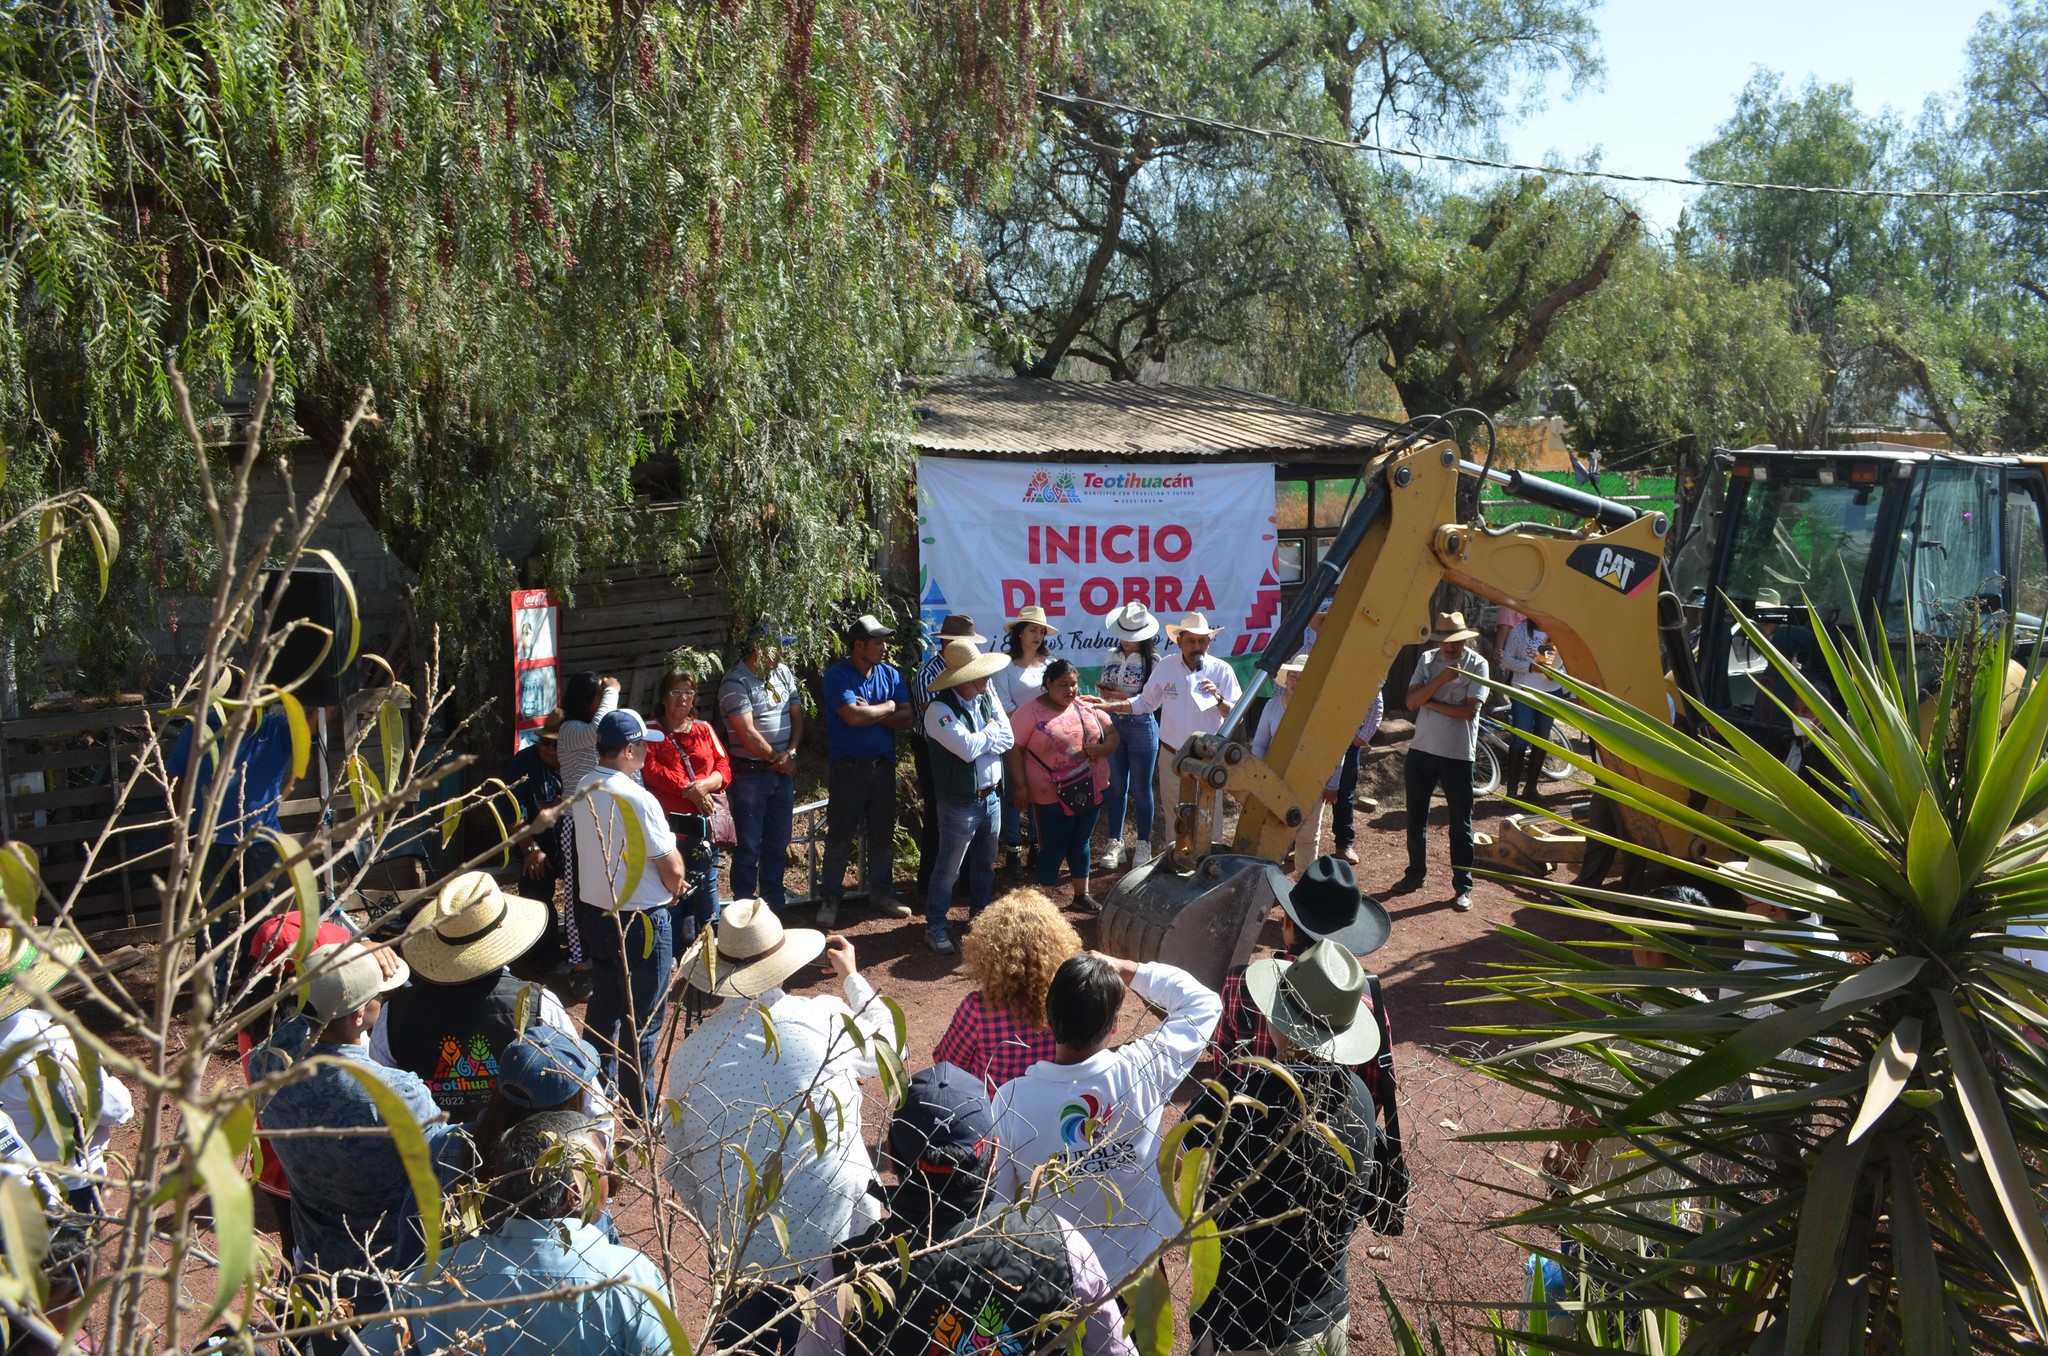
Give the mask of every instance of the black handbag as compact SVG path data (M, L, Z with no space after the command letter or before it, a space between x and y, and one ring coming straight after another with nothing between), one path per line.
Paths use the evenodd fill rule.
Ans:
M1369 1200L1363 1222L1377 1235L1389 1237L1403 1235L1409 1205L1410 1181L1400 1117L1390 1029L1378 975L1368 972L1366 976L1372 1008L1382 1038L1376 1064L1377 1080L1376 1099L1382 1122L1373 1137Z

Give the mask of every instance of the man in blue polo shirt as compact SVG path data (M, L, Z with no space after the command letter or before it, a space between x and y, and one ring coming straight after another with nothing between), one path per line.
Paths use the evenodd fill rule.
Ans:
M908 918L910 909L895 898L893 883L893 836L896 800L896 732L911 727L913 708L899 670L884 661L892 630L870 615L861 615L846 631L848 655L825 672L824 685L829 761L826 845L819 887L821 901L816 922L821 929L837 926L847 863L856 833L866 834L866 882L873 907L890 918Z

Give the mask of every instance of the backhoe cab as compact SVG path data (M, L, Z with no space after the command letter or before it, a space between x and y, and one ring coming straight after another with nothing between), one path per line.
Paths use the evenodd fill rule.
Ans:
M1945 648L1968 626L2012 627L2015 657L2029 663L2039 645L2048 599L2043 461L2005 457L1968 457L1883 446L1824 452L1789 452L1763 448L1716 454L1672 556L1671 578L1696 638L1702 700L1768 746L1790 739L1790 723L1763 691L1779 681L1735 625L1736 610L1756 621L1824 690L1831 685L1811 638L1820 628L1839 638L1877 617L1901 673L1913 670L1923 690L1937 684Z
M1909 659L1924 685L1938 681L1942 647L1967 626L2012 626L2019 658L2032 659L2048 608L2043 461L1958 457L1897 448L1791 453L1762 448L1718 455L1693 507L1664 586L1668 522L1590 493L1466 461L1452 442L1416 447L1397 443L1366 466L1354 511L1258 662L1251 690L1219 734L1188 740L1174 762L1181 775L1175 849L1125 876L1104 904L1104 942L1117 954L1175 962L1213 984L1248 953L1287 880L1276 864L1404 646L1428 640L1432 595L1446 581L1530 615L1552 635L1568 670L1660 721L1676 720L1683 690L1762 738L1790 739L1790 723L1762 691L1776 679L1742 638L1729 609L1740 609L1769 628L1774 646L1799 659L1820 626L1838 635L1876 612L1902 669ZM1324 597L1333 607L1265 762L1238 736L1258 693L1296 649ZM1532 522L1495 526L1458 520L1457 486L1472 476L1494 480L1519 499L1586 520L1573 530ZM1231 794L1243 809L1229 849L1192 840L1196 796ZM1703 845L1681 831L1626 811L1621 836L1696 859ZM1659 787L1603 752L1602 764Z

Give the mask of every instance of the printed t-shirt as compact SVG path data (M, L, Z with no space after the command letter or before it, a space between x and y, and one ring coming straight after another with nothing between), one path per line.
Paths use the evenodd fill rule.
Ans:
M1107 759L1090 759L1078 752L1083 745L1102 741L1109 718L1077 701L1063 711L1056 711L1041 699L1029 702L1012 715L1017 747L1024 752L1024 775L1030 803L1049 806L1058 803L1057 782L1076 775L1084 764L1089 765L1098 801L1108 786Z

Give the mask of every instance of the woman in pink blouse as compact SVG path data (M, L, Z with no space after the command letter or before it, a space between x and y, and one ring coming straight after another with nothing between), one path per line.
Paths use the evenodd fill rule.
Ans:
M1045 669L1043 692L1034 700L1020 705L1011 718L1016 744L1006 758L1011 784L1024 789L1038 841L1037 882L1047 889L1056 884L1062 858L1071 870L1074 909L1086 913L1099 912L1100 906L1088 892L1091 837L1109 778L1107 759L1120 740L1110 717L1078 701L1079 677L1071 662L1056 658Z

